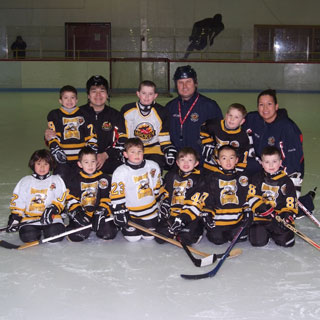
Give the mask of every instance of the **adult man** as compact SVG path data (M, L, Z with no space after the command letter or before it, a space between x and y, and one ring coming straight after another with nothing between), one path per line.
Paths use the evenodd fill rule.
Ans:
M97 169L101 170L105 173L112 174L115 169L122 163L120 159L122 146L126 138L125 135L125 130L124 119L120 112L105 104L108 98L108 82L103 76L97 75L99 76L93 76L87 81L86 86L88 97L88 103L80 107L80 108L87 123L93 124L94 130L97 135L98 146L97 165ZM54 131L47 129L45 135L46 140L50 140L55 135Z
M248 113L246 120L243 126L251 136L257 161L253 158L248 158L247 170L250 176L261 170L260 157L262 150L267 146L275 146L281 151L283 168L292 180L295 186L298 197L300 194L302 181L304 173L304 158L302 144L302 134L298 126L289 118L286 109L279 109L275 90L268 89L259 94L257 100L258 111Z
M177 68L173 77L179 96L169 102L166 106L168 108L170 116L170 138L175 147L179 150L183 147L191 147L201 154L202 148L200 138L200 127L206 120L215 118L219 120L223 118L221 110L216 102L198 93L197 88L198 88L197 75L194 69L189 65L183 66Z

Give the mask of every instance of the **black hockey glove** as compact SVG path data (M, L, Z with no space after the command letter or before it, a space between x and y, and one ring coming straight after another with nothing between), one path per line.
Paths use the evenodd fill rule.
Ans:
M253 213L251 209L252 208L247 207L246 206L243 210L242 224L243 226L246 225L248 227L252 224L253 220Z
M7 228L6 227L6 232L11 233L11 232L15 232L19 230L19 225L22 219L22 217L16 214L10 214L8 221Z
M114 223L119 227L123 228L127 226L128 224L129 219L130 215L129 216L129 211L126 207L125 204L121 204L117 205L114 205L112 209L112 210L114 217Z
M95 211L93 215L92 224L92 230L95 232L97 232L107 217L108 213L107 209L99 207L98 210Z
M207 229L211 230L215 227L215 223L214 218L212 214L213 213L207 212L202 212L201 216L204 223Z
M166 164L171 167L172 166L174 165L176 159L177 151L175 147L173 146L169 146L164 149L164 153Z
M298 199L301 204L312 214L315 207L313 202L315 195L315 191L309 191L308 193ZM302 209L298 203L298 213L296 217L298 219L304 217L305 215L303 208Z
M170 216L170 211L171 207L169 198L167 198L160 202L159 215L160 220L164 220L164 221L168 220L171 215Z
M203 159L207 162L211 162L213 153L214 151L214 146L209 144L203 146L202 155Z
M59 209L53 204L52 204L45 208L45 209L40 219L40 223L44 225L47 225L52 223L54 218L54 215L58 215L59 213Z
M80 226L86 226L90 224L91 223L90 218L85 212L83 208L80 206L77 207L77 208L73 210L70 214L70 216L73 221L74 222Z
M178 217L175 217L175 218L172 224L169 228L168 230L172 235L176 234L182 230L186 225L186 222L182 215Z
M67 162L67 158L65 153L58 145L50 150L52 155L59 164L65 164Z
M274 209L270 204L266 204L264 203L257 208L256 208L255 212L257 216L267 218L273 218L275 216Z
M288 224L292 224L294 221L292 214L289 212L285 212L287 211L280 213L279 215L282 220L286 223ZM286 230L287 230L287 228L282 222L278 222L281 229Z

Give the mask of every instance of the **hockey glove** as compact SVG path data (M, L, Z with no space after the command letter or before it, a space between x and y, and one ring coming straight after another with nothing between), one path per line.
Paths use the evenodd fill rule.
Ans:
M174 235L175 234L182 230L185 226L186 225L182 218L180 217L176 217L173 222L173 223L169 228L169 232Z
M280 217L284 222L288 224L292 224L294 220L292 214L289 212L283 212L279 215ZM287 230L287 227L281 222L279 222L279 225L281 229L286 230Z
M242 225L246 225L247 227L250 226L253 220L253 213L251 209L252 208L246 207L243 210L243 212Z
M214 146L209 144L203 146L202 155L203 159L207 162L211 162L213 153L214 151Z
M168 146L164 151L165 160L167 165L171 167L172 166L174 165L177 153L177 152L176 148L172 146Z
M164 221L169 219L170 215L170 208L171 210L170 200L167 198L160 202L159 215L160 220L164 220Z
M313 202L315 195L315 191L309 191L308 193L298 199L301 204L312 214L315 207ZM298 213L296 218L299 219L305 216L305 214L302 208L301 208L298 203Z
M129 211L126 207L125 204L121 204L117 205L114 205L112 209L112 210L114 217L114 222L118 227L123 228L127 226L128 224L129 219L130 215L129 216Z
M266 218L270 218L274 217L275 213L274 212L274 208L269 204L264 203L257 208L256 208L255 212L257 216Z
M106 209L104 208L99 208L99 209L95 211L93 216L92 223L92 230L95 232L97 232L106 218L108 213Z
M65 153L58 145L50 150L52 155L59 164L65 164L67 162L67 158Z
M201 215L202 218L205 225L207 229L211 230L215 227L215 223L214 218L212 214L213 213L207 212L203 212Z
M59 209L53 204L52 204L45 208L45 209L40 219L40 223L44 225L52 224L54 217L54 215L58 215L59 213Z
M19 230L19 225L22 219L22 217L16 214L10 214L8 221L7 228L6 227L6 232L11 233L11 232L15 232Z
M80 206L77 207L77 208L73 210L70 214L71 218L73 221L74 222L80 226L84 226L89 225L91 221L90 222L90 217L85 213L84 209Z

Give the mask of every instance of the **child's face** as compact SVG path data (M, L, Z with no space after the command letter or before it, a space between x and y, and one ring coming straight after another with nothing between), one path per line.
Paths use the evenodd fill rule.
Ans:
M34 169L35 173L41 176L43 176L48 174L50 170L50 164L46 161L44 159L40 159L34 163Z
M140 101L143 105L151 105L156 98L157 98L158 94L156 93L154 88L149 86L142 86L139 92L138 90L136 93Z
M223 150L219 152L219 157L217 160L218 164L225 170L233 170L235 167L238 161L238 158L235 153L234 150Z
M66 91L64 93L63 91L61 98L59 99L59 103L65 107L65 108L70 109L74 108L77 105L78 101L77 96L74 92Z
M227 129L236 129L243 124L245 120L243 114L238 110L234 108L231 108L227 113L225 116L225 122Z
M97 159L96 155L92 154L85 154L84 156L83 154L81 161L78 161L78 165L86 174L91 175L95 173L97 168Z
M282 161L277 153L273 155L263 155L262 158L262 166L265 172L272 174L276 173L280 168L282 164Z
M182 172L191 172L199 163L196 158L193 154L186 154L186 155L179 157L176 161L177 165Z
M138 165L143 161L144 152L142 148L137 146L131 146L128 150L123 153L126 159L128 159L129 162L133 164Z

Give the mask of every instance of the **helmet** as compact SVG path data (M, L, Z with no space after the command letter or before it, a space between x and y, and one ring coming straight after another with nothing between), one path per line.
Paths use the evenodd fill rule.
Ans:
M177 68L174 74L173 80L176 82L177 80L182 79L192 78L196 84L197 82L197 75L194 69L189 65L185 66L181 66Z
M86 84L87 93L89 94L90 88L93 86L104 86L106 89L108 94L109 88L108 81L103 77L101 75L97 75L89 78Z

